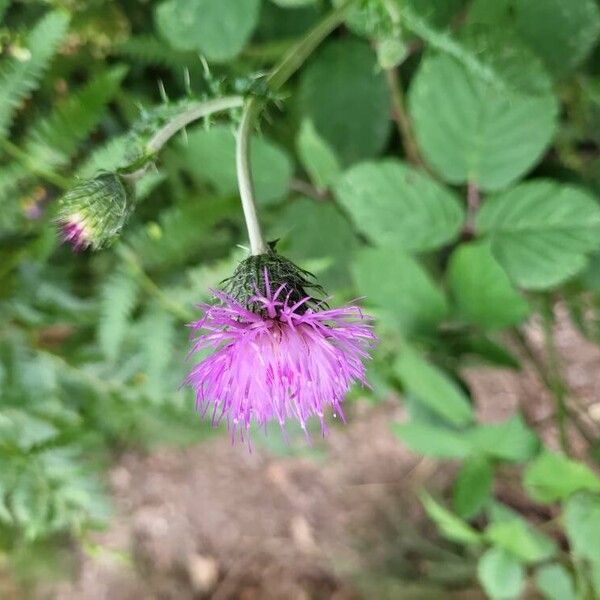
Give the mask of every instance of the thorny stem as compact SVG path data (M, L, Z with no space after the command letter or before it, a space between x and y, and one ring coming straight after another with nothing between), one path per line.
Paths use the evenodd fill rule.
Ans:
M203 117L219 112L241 107L244 101L243 96L228 96L198 103L178 115L156 132L147 144L146 148L149 153L154 154L158 152L170 138L186 126L191 123Z
M133 169L130 173L125 172L120 174L125 178L134 183L142 177L147 171L149 164L148 158L156 155L171 138L189 124L199 119L215 113L241 107L244 101L243 96L228 96L220 98L199 102L193 105L183 112L177 115L157 131L152 137L146 145L144 159L146 163L136 169L134 165Z
M256 120L262 107L258 99L254 97L247 99L237 134L236 155L236 165L239 191L250 243L250 250L253 255L265 254L268 250L268 246L264 240L258 218L250 165L250 137ZM334 10L308 32L306 36L291 48L271 71L266 80L272 92L278 91L302 65L308 57L315 49L342 21L347 8L356 0L348 0Z

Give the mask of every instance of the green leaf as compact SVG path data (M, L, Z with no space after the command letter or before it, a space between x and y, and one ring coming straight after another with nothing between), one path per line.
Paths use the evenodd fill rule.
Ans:
M337 183L335 192L341 204L349 213L358 229L377 245L393 244L408 251L417 252L435 249L451 241L458 235L464 220L464 211L454 194L422 172L396 160L360 163L345 172Z
M547 289L560 283L582 270L586 263L586 254L598 248L600 233L600 208L594 198L584 190L570 185L562 185L549 180L537 180L520 185L486 201L478 215L476 225L479 233L489 235L493 253L515 283L527 289Z
M497 190L507 186L526 173L539 159L547 147L555 130L558 103L551 93L528 95L507 89L501 89L476 77L451 57L440 55L425 57L412 83L409 96L409 109L413 119L416 138L425 158L442 178L453 184L472 183L487 191Z
M413 452L427 456L446 459L467 457L471 451L471 446L464 438L461 432L447 428L426 423L410 422L408 423L392 423L391 427L395 435L401 439Z
M351 39L329 42L303 72L300 87L300 104L303 114L313 122L316 130L331 147L344 165L377 155L385 146L390 132L390 99L384 75L376 70L376 56L367 43Z
M66 33L68 24L68 18L65 13L56 11L47 14L39 20L29 33L25 41L25 46L29 55L21 58L12 57L4 59L0 64L0 137L6 137L14 114L23 99L37 87L39 80L51 61L60 42Z
M49 116L36 123L28 131L25 142L25 150L30 157L42 164L53 167L65 165L89 134L104 116L106 106L119 90L127 69L123 67L115 67L100 74L79 90L69 96L66 101L56 106Z
M340 166L337 157L329 145L319 134L316 130L311 120L304 119L296 139L296 146L299 158L304 168L309 175L311 180L318 189L327 189L335 182L340 173Z
M275 3L275 4L284 8L295 8L309 5L314 4L317 0L270 0Z
M378 308L386 321L408 334L423 330L430 330L447 315L447 305L443 293L437 288L428 274L416 260L394 248L383 247L375 249L364 249L358 255L353 267L353 271L359 293L366 296L367 302Z
M525 581L525 573L523 567L516 557L499 548L490 548L481 558L478 565L478 577L486 593L494 600L510 600L519 598L523 589Z
M585 490L596 492L600 492L600 478L588 467L584 464L568 458L562 455L545 451L536 458L528 467L524 475L524 485L527 492L535 501L547 503L566 499L575 492Z
M237 180L235 166L235 137L232 129L226 125L219 125L206 129L199 127L189 133L187 141L181 148L189 174L201 183L208 181L221 196L237 196ZM252 171L257 200L264 203L274 202L287 194L292 176L292 164L284 150L264 137L253 137L250 146Z
M124 270L117 270L105 281L101 289L100 312L97 335L99 345L107 360L113 361L117 359L122 342L126 334L130 318L137 301L138 289L137 280L128 272Z
M159 31L175 49L201 52L210 61L226 61L238 55L245 46L258 22L260 7L260 0L166 0L157 7L155 15Z
M465 425L473 421L473 412L471 404L468 398L459 386L445 373L419 356L414 350L404 347L394 365L395 371L401 380L406 390L418 401L425 405L436 414L455 426Z
M573 554L588 559L597 566L599 562L600 552L600 496L587 493L578 493L567 500L564 509L564 523Z
M485 538L495 546L503 549L522 560L529 563L543 561L553 556L556 552L556 545L551 539L536 530L522 519L507 520L490 524L485 531Z
M539 447L539 441L535 434L525 424L520 414L517 413L507 420L501 423L478 425L464 434L477 451L485 453L492 457L513 462L523 462L531 458L537 451Z
M577 596L571 575L563 565L553 563L537 568L535 575L536 585L546 600L576 600Z
M332 202L318 202L304 198L298 198L286 206L277 221L277 225L269 239L280 239L278 246L284 254L301 265L307 259L320 259L327 262L323 271L318 272L318 278L325 287L347 287L351 280L350 268L351 260L358 246L358 241L348 221Z
M563 77L582 63L594 46L600 32L600 12L594 0L580 0L566 4L560 0L476 0L472 8L471 18L476 22L515 28L521 37L541 58L556 77Z
M450 259L448 270L448 284L459 315L467 322L488 330L500 329L518 324L526 318L530 311L529 305L513 287L505 272L493 256L488 243L475 242L462 245L455 249Z
M456 513L464 519L470 519L476 516L483 508L489 499L491 494L493 479L493 468L489 460L482 456L475 456L465 461L461 466L453 487L453 506Z
M469 544L478 544L481 538L480 534L461 519L449 511L437 502L428 494L424 492L421 495L421 500L428 515L436 524L442 534L447 538L458 543Z
M49 422L19 409L4 409L0 411L0 448L6 444L15 446L24 451L29 450L38 444L42 444L56 437L58 433L56 427Z
M154 305L150 305L141 319L140 327L141 331L140 340L144 371L146 376L146 387L150 397L156 401L164 400L169 397L168 390L173 389L177 382L173 381L171 365L174 353L175 339L175 323L173 317L162 309Z

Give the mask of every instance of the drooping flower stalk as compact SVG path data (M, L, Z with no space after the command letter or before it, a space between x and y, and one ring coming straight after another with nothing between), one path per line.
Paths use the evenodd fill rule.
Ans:
M263 237L256 207L250 164L250 148L249 139L255 123L261 109L260 99L252 97L246 101L237 136L236 153L236 165L238 184L250 245L251 254L258 255L268 252L268 246ZM316 48L334 29L340 25L348 8L356 0L347 0L334 10L315 26L296 44L285 54L283 58L273 69L266 79L267 84L271 92L277 92L302 65L307 58Z
M364 363L376 339L369 318L355 305L331 309L321 297L323 291L310 274L277 253L264 241L257 213L249 157L250 135L262 105L256 96L246 101L237 136L236 164L240 196L249 237L251 255L238 266L222 291L213 291L215 303L199 305L204 315L191 324L194 339L192 354L209 352L192 369L186 381L195 391L197 407L202 414L209 411L214 425L225 420L231 432L242 437L253 423L264 428L270 420L277 422L283 430L288 419L296 419L306 432L310 417L317 417L325 434L327 408L343 419L342 402L352 384L358 382L367 385ZM274 92L297 70L312 51L341 21L350 0L327 17L287 54L266 80Z

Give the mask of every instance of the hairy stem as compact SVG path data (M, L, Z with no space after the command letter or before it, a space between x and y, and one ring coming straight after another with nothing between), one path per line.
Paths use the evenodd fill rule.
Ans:
M159 152L166 142L178 132L189 124L203 117L219 112L241 107L244 101L243 96L228 96L198 103L176 116L155 133L146 146L147 151L152 154Z
M253 255L265 254L269 249L263 237L258 217L250 164L250 136L262 107L261 102L255 97L248 99L245 104L241 122L237 133L236 156L236 165L239 191L250 243L250 250ZM308 32L306 36L296 44L286 53L278 64L274 66L267 78L268 87L274 92L280 89L301 66L318 45L342 22L345 13L348 8L355 0L348 0L334 10Z

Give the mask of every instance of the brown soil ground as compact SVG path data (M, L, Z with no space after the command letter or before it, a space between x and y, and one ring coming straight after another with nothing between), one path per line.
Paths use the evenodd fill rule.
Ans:
M41 589L36 598L57 600L210 599L218 600L400 598L482 598L472 582L474 564L460 555L458 549L441 544L422 515L415 491L423 487L442 493L452 476L455 466L416 458L390 432L389 421L404 418L400 401L393 399L381 405L356 402L349 425L335 428L319 453L312 457L276 457L257 447L251 454L244 446L232 446L227 438L217 438L186 450L162 450L146 454L126 454L112 470L110 477L117 514L109 530L94 536L97 552L79 551L75 580ZM520 406L530 423L536 423L547 443L556 445L552 403L532 369L522 372L476 367L464 373L476 396L481 418L487 421L503 419ZM587 426L598 432L600 405L600 349L581 338L562 315L556 338L571 391L570 404L579 408ZM534 324L528 329L528 339L538 351L543 341ZM507 498L518 507L525 498ZM578 444L578 433L572 431L573 441Z

